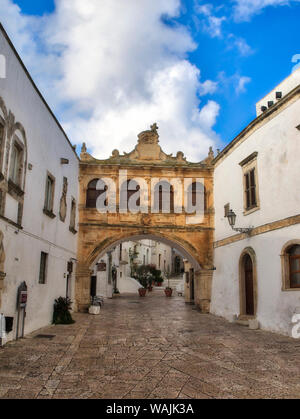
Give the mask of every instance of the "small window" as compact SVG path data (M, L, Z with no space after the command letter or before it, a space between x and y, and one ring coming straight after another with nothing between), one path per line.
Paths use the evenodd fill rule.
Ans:
M43 252L41 252L40 267L39 280L39 284L46 284L47 265L48 259L48 254Z
M253 212L255 210L259 209L260 205L259 203L258 182L257 160L258 152L253 153L241 162L240 165L243 171L244 195L244 211L245 209L244 215Z
M196 205L201 205L203 210L207 212L207 194L205 186L202 183L198 182L193 182L190 186L188 190L189 198L189 204L193 206L194 207L196 207ZM197 210L199 209L198 207Z
M11 155L10 172L10 180L15 184L19 186L20 186L21 182L21 174L22 154L22 150L18 145L17 143L14 143L12 149Z
M46 181L46 185L45 198L44 210L49 213L52 213L53 211L54 195L55 179L52 175L48 173Z
M253 169L244 175L245 177L245 190L246 206L246 210L249 210L256 207L257 206L256 189L256 182L255 169Z
M107 192L108 189L107 185L101 184L100 186L98 185L99 179L94 179L89 183L87 188L86 203L86 208L95 209L96 207L98 197ZM107 199L104 204L107 205ZM99 188L101 189L97 189L97 185Z
M300 240L292 240L285 245L283 249L281 254L282 268L283 291L287 290L288 291L294 290L296 291L300 291Z
M300 290L300 245L296 245L291 247L288 251L289 259L289 276L290 288L299 288Z
M161 181L155 185L154 192L154 212L163 213L174 213L174 189L172 185L168 182L166 181Z

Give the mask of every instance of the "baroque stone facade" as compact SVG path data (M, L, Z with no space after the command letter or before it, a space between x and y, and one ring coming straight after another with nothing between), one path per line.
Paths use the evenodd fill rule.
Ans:
M86 310L90 303L90 278L92 268L102 255L119 243L135 239L152 239L165 242L178 249L185 254L195 272L195 285L196 293L202 289L205 293L197 296L198 305L201 306L201 300L210 301L210 282L212 278L213 256L214 217L213 196L213 154L211 150L207 159L199 163L189 163L182 152L178 152L176 157L164 153L159 144L158 126L154 124L149 131L142 132L138 137L138 143L135 149L129 154L120 155L118 150L113 151L111 158L107 160L97 160L87 153L85 143L82 149L80 165L80 177L79 230L77 276L77 287L76 298L79 310ZM173 209L168 214L161 211L153 214L151 204L153 200L151 183L155 179L171 182L177 179L182 180L182 193L184 178L194 182L200 178L204 185L205 207L203 219L192 224L188 223L191 215L186 213L185 208L180 212ZM126 171L128 180L139 178L144 180L149 197L146 211L137 213L121 212L119 204L122 186L120 179L120 171ZM117 199L115 212L99 213L95 206L87 205L88 188L91 183L103 178L113 180L116 186L116 195ZM202 281L209 284L204 286ZM206 311L208 306L206 302Z

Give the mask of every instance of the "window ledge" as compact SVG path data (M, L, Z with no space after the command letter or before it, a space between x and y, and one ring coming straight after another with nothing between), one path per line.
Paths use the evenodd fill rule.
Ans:
M9 178L8 185L8 192L9 194L13 193L19 196L20 197L24 196L25 193L24 192L21 188L10 179Z
M43 211L44 214L48 216L48 217L52 219L56 218L56 216L53 212L48 210L44 208Z
M298 288L288 288L282 289L282 292L293 292L297 291L300 292L300 287Z
M17 229L22 230L23 230L23 227L19 224L13 221L2 215L0 215L0 219L1 219L17 228Z
M244 210L243 215L246 216L251 214L255 212L260 210L260 207L258 206L253 208L252 208L248 210Z
M75 235L79 232L72 227L69 227L69 231L73 234Z

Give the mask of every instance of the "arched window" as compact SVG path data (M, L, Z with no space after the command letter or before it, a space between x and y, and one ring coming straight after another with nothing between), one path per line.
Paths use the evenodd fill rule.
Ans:
M10 155L9 166L9 181L24 191L25 185L25 180L26 158L27 158L26 151L25 131L18 126L21 124L16 124L14 134L12 138Z
M207 209L207 195L205 186L202 183L198 182L194 182L189 186L188 193L188 203L194 207L197 205L197 206L201 205L201 210L202 208L205 212Z
M168 182L166 181L162 181L155 185L154 192L154 208L155 212L163 213L169 213L167 212L173 213L174 211L174 189L172 185Z
M290 241L284 248L282 254L282 261L283 283L283 289L291 289L300 290L300 241Z
M289 256L289 263L290 273L289 271L290 288L299 288L300 290L300 245L295 245L290 248L288 252Z
M120 205L120 209L124 211L129 211L130 213L129 202L130 198L135 194L140 191L140 187L138 183L136 181L132 180L127 180L127 181L123 183L121 187L120 200L121 200ZM140 195L139 198L132 204L135 206L139 207L140 205Z
M103 183L100 185L98 185L99 179L94 179L89 183L87 188L86 203L86 207L89 208L96 208L96 205L98 197L100 196L108 190L108 187ZM97 189L97 184L98 186L99 189Z

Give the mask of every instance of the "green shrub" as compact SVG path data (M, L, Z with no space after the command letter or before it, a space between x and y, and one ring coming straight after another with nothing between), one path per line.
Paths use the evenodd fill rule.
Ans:
M53 318L53 324L57 325L60 324L72 324L76 322L72 319L72 317L70 311L72 302L69 298L65 298L61 297L55 300Z

